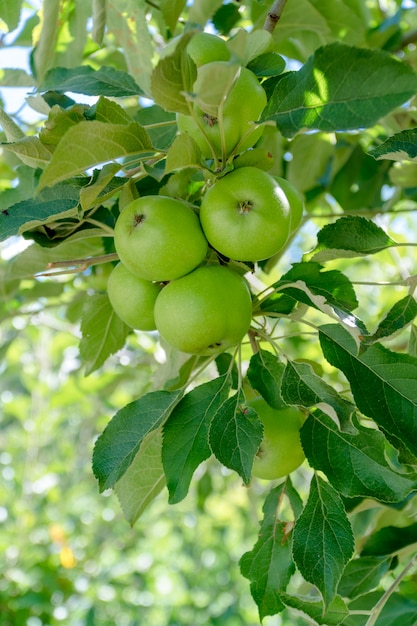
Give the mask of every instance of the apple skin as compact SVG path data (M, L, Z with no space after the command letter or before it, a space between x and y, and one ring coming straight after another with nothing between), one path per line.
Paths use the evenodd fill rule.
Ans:
M114 233L114 242L116 251L121 261L130 271L141 278L151 281L168 281L189 273L202 262L206 255L208 246L197 216L192 209L180 201L164 196L144 196L133 201L123 210L116 222Z
M223 126L225 142L225 155L227 156L235 150L240 153L254 145L262 135L264 126L253 126L252 122L257 121L266 105L266 93L256 77L249 69L241 67L239 76L230 91L223 106ZM194 112L197 122L192 116L177 114L177 122L180 132L187 133L196 142L204 158L212 158L213 154L210 143L217 157L222 157L222 139L219 125L217 118L209 116L195 103ZM226 62L218 62L208 63L199 68L197 81L201 80L205 72L215 72L215 66ZM243 139L247 132L252 131Z
M252 306L251 295L246 280L234 271L226 267L218 265L200 266L189 274L166 285L157 298L154 311L156 326L162 338L173 347L183 352L202 355L209 355L223 351L239 342L247 332L250 326L252 314Z
M261 479L272 480L285 477L299 467L305 459L305 455L301 445L299 432L305 420L304 416L295 406L279 410L271 408L261 396L247 402L247 406L255 409L264 427L263 439L253 464L252 475Z
M110 302L114 310L120 319L126 324L134 329L148 331L155 330L156 328L154 317L154 307L156 299L162 288L160 284L144 280L133 274L120 262L113 269L108 279L107 286L107 291Z
M200 221L207 240L221 254L232 259L242 261L259 261L269 258L278 252L285 244L289 236L292 220L290 203L284 190L274 178L266 172L256 167L243 167L235 170L221 178L206 192L202 200L200 212Z
M230 52L225 41L216 35L204 32L197 32L192 38L186 48L187 52L191 57L195 63L197 68L210 62L221 61L228 61L230 57Z

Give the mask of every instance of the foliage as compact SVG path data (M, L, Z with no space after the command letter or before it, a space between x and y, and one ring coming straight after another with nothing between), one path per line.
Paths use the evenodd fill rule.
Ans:
M351 626L414 623L417 610L413 569L416 563L415 492L417 485L417 317L414 226L417 197L415 95L417 91L416 53L413 41L417 20L414 2L343 0L288 0L275 28L268 17L269 5L250 0L240 3L126 0L82 2L44 0L38 13L30 3L0 2L0 21L8 31L6 47L25 46L31 51L31 72L1 69L3 85L33 88L26 101L40 119L32 123L19 114L0 108L2 135L0 240L19 249L1 268L2 357L13 366L1 381L10 404L4 415L6 435L25 429L26 389L33 399L60 389L50 420L58 420L60 446L95 440L92 469L101 491L114 489L129 523L150 524L169 507L158 495L167 486L169 505L183 506L221 466L239 499L266 496L258 539L247 542L247 518L240 539L240 571L247 581L261 621L280 613L285 623L345 624ZM204 356L179 353L154 334L130 330L110 307L105 281L116 260L113 231L120 212L136 198L157 195L173 197L198 211L209 187L244 165L286 180L304 199L304 214L291 222L292 232L284 247L267 260L230 259L210 248L206 262L223 264L245 277L252 290L252 326L243 340L232 349ZM307 416L299 435L308 462L283 481L266 486L250 476L262 435L260 419L245 403L258 393L273 407L297 406ZM243 67L255 75L268 99L256 130L229 128L240 138L228 145L226 119L218 151L214 138L207 156L192 133L177 133L177 115L212 121L215 113L222 123L223 106ZM50 324L66 332L67 347L77 356L73 374L64 371L67 393L58 386L59 374L43 358L32 360L30 371L39 377L39 390L19 375L16 355L25 354L21 330L29 337ZM206 29L222 34L231 57L200 72L186 48L195 33ZM76 392L78 410L89 416L78 442L65 441L66 424L60 422L60 402L69 402ZM219 472L208 492L216 498L225 491ZM92 604L77 618L93 624L96 607ZM59 535L60 558L70 558L66 537ZM11 605L5 620L28 618ZM42 580L58 566L54 557L39 575ZM178 609L169 623L186 623L188 617ZM222 610L204 617L228 625ZM89 406L96 403L100 425L93 424ZM54 347L54 335L45 331L44 342ZM105 427L102 414L114 415ZM65 473L57 458L56 475ZM79 504L71 515L81 515Z

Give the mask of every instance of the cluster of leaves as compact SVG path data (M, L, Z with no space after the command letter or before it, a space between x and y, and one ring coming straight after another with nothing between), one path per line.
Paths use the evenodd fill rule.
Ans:
M62 8L45 0L42 26L33 56L36 107L48 113L41 128L27 133L3 110L0 115L5 137L2 147L9 160L11 182L0 198L0 238L19 235L35 243L18 256L4 276L4 294L16 293L21 287L20 279L44 271L47 263L78 271L115 258L111 235L119 210L138 195L162 193L198 204L202 187L214 172L194 144L176 133L175 114L187 112L197 69L185 50L190 36L210 20L229 39L238 63L249 64L262 81L269 99L261 120L267 125L260 144L273 155L272 173L284 176L306 196L306 226L319 223L316 245L279 273L286 256L254 267L254 320L248 345L212 360L168 354L178 366L153 390L118 410L94 448L93 469L102 490L114 487L128 520L133 523L166 484L172 505L186 497L196 469L212 455L250 486L252 465L263 433L258 418L244 409L246 386L263 396L271 406L296 405L309 414L300 434L309 466L307 490L289 479L272 489L265 502L260 536L253 549L241 557L241 572L248 579L261 619L292 606L320 624L343 624L413 623L417 608L409 590L384 593L382 585L413 551L417 536L411 517L400 534L388 526L380 529L365 516L366 511L382 505L402 513L413 510L413 494L417 487L417 363L415 277L396 271L394 252L400 260L404 245L377 223L376 216L408 219L416 209L416 130L412 105L407 105L417 92L417 77L412 49L407 50L407 37L416 17L393 1L386 16L360 2L331 2L289 2L273 35L276 50L299 67L285 72L286 64L256 52L268 34L260 29L268 8L250 1L241 13L234 4L161 2L158 9L126 0L111 4L94 2L94 28L87 41L74 38L91 63L66 63L58 46L56 56L46 54L45 41L64 41ZM82 309L80 354L89 375L125 344L129 329L114 315L104 291L67 306L76 320ZM388 311L378 302L374 317L363 315L355 283L368 259L371 276L381 262L390 267L388 282L401 288L391 296ZM172 53L155 60L159 50L148 26L150 20L163 40L183 33ZM22 294L23 305L47 293L43 281ZM67 93L98 96L93 106L77 101ZM313 359L308 358L311 333L318 340ZM116 40L123 50L123 61L112 56ZM15 26L16 12L8 2L10 27ZM59 282L55 297L65 298L65 283ZM293 575L296 569L304 581L296 588ZM254 29L238 29L246 19ZM98 46L107 41L101 57ZM129 19L138 26L133 34ZM4 297L3 314L9 316ZM153 101L145 107L143 96Z

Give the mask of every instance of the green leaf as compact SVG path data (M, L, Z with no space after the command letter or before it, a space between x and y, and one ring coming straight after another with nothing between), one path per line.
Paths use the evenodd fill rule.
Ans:
M77 217L78 213L78 207L80 196L81 181L69 181L66 183L61 183L45 190L39 194L10 206L7 210L0 213L0 241L12 236L22 234L42 224L47 224L52 221L66 217Z
M412 491L417 488L417 479L398 472L391 467L386 458L386 439L378 430L365 428L358 423L355 424L357 432L353 434L341 431L330 417L320 411L316 411L308 417L301 430L300 434L303 447L310 465L317 470L321 470L335 489L345 497L367 497L384 502L400 502ZM345 480L348 475L350 480Z
M85 114L87 110L86 105L75 105L67 109L63 109L58 105L54 105L50 110L44 126L39 134L39 138L43 144L51 150L58 144L64 134L72 127L81 122L86 120Z
M33 168L45 168L50 162L52 155L51 149L44 145L38 137L33 136L29 136L10 143L1 143L0 145L2 149L14 153L26 165Z
M169 173L182 168L192 166L197 167L201 167L201 150L195 141L187 134L180 134L175 139L167 154L165 172Z
M391 562L391 557L379 556L369 556L356 558L350 561L346 567L338 587L338 593L342 596L352 599L365 594L377 587L380 583L382 577L388 572Z
M391 594L378 617L377 626L415 626L417 611L417 603L414 598L405 596L398 593ZM349 604L349 608L352 613L345 621L343 626L365 626L371 612L383 595L384 591L375 591L358 598ZM369 615L362 614L367 611Z
M247 67L257 76L262 77L266 77L277 76L283 72L286 64L284 59L279 54L272 52L268 52L258 56L249 63Z
M351 47L340 43L333 43L318 49L298 72L289 72L280 78L262 116L262 120L274 120L284 136L291 137L303 128L323 130L327 132L371 127L382 117L414 95L417 89L417 77L410 67L382 50Z
M152 61L154 54L153 42L147 18L149 7L146 0L117 0L117 2L108 2L107 7L108 14L107 19L107 25L108 33L113 37L118 47L122 50L127 63L128 72L146 95L150 95L150 79L152 71Z
M370 220L360 216L348 216L340 218L333 223L328 224L321 229L317 236L317 246L312 252L312 257L316 262L320 262L336 258L349 258L374 254L396 245L396 243L385 231Z
M401 526L401 528L394 526L387 526L372 534L362 547L361 556L381 556L392 555L409 546L417 543L417 522L406 526Z
M371 335L363 337L363 343L367 345L375 342L383 338L389 337L397 332L402 330L413 321L417 314L417 303L413 295L408 295L396 302L379 325L376 331Z
M367 332L362 322L350 312L358 306L356 295L352 285L348 278L338 270L331 270L325 271L320 263L311 262L295 263L289 271L281 277L281 279L272 285L273 293L260 302L260 308L267 316L268 313L289 314L294 308L298 301L330 314L337 314L342 320L349 319L351 324L360 328L362 333Z
M313 369L310 364L301 362L292 361L288 361L282 378L281 390L282 398L286 404L301 406L308 408L319 406L323 409L323 404L327 405L333 409L340 421L342 429L352 430L351 417L355 409L354 405L339 394L336 390L315 374Z
M258 607L260 620L269 615L275 615L283 610L284 605L280 598L280 591L285 590L295 569L291 554L291 525L279 519L279 508L281 504L282 498L286 491L286 482L271 490L266 499L263 508L263 517L257 541L253 549L242 555L240 562L240 567L242 575L251 581L251 593Z
M124 346L127 336L131 329L121 321L119 317L115 314L108 298L107 294L100 294L89 297L83 313L83 318L81 324L81 329L82 337L80 343L80 356L85 366L86 376L99 368L106 361L108 357L116 352Z
M57 67L50 70L47 74L41 86L41 91L54 91L60 93L70 92L93 96L98 95L112 97L123 97L143 95L143 90L138 86L133 78L127 72L116 69L110 66L102 66L96 71L92 66L85 65L73 68Z
M0 13L1 19L5 22L10 32L17 28L19 21L21 8L22 4L22 0L0 0Z
M417 128L413 128L404 130L390 137L379 146L369 151L369 154L377 160L384 159L396 161L417 161Z
M84 172L88 169L97 165L125 157L148 152L153 149L148 135L141 125L135 122L128 124L109 124L98 121L87 121L79 123L67 131L57 146L50 163L43 172L40 178L38 191L70 177Z
M128 522L133 526L146 508L152 502L165 486L165 477L162 465L161 456L162 437L160 429L156 429L145 436L133 461L122 477L116 484L114 489L122 508L124 514Z
M211 451L208 441L209 428L212 419L219 407L227 398L231 382L229 376L223 376L198 386L184 396L174 409L163 427L163 436L162 459L169 492L169 502L173 504L179 502L187 495L190 483L195 470L201 463L211 455Z
M325 626L336 626L341 623L349 615L349 611L344 601L340 596L336 596L325 611L322 601L311 601L311 598L290 595L286 593L281 593L280 598L285 605L303 612L319 624Z
M60 20L62 16L62 8L61 3L51 0L44 0L42 7L42 15L41 28L36 45L33 52L33 61L34 71L38 84L41 84L46 73L54 64L55 56L53 52L57 43L60 27Z
M93 110L95 113L95 118L97 121L115 124L128 124L133 121L129 113L121 105L114 101L104 97L101 95L96 104L94 105Z
M326 325L319 328L320 341L323 353L328 362L341 370L349 381L357 407L363 414L371 418L385 431L399 438L410 452L417 456L417 359L405 354L391 352L379 344L372 345L359 355L355 342L346 330L337 325Z
M161 391L150 392L125 406L116 413L96 442L93 453L93 471L98 481L101 491L113 487L122 477L133 462L146 436L162 426L182 396L182 390L170 391Z
M0 71L0 83L2 87L34 87L36 83L33 77L28 74L23 70L14 68L2 68Z
M174 32L178 20L186 4L186 0L160 0L159 5L161 11L165 21L167 25L171 32Z
M256 391L258 391L270 406L276 409L281 409L285 407L281 394L281 381L284 370L284 364L280 362L276 356L265 350L260 350L251 357L247 373L248 378L251 385Z
M221 405L212 420L209 433L209 442L212 450L217 459L225 466L237 472L246 485L250 482L251 474L254 458L262 440L263 430L262 424L254 410L248 407L241 407L244 400L242 392L238 392Z
M151 78L151 90L152 96L156 104L160 105L163 109L169 112L182 113L188 115L190 114L190 105L184 94L192 93L192 87L197 75L197 70L195 65L191 58L185 53L185 49L192 35L190 32L189 36L183 36L175 49L174 54L161 59L153 71Z
M315 585L321 591L326 610L336 596L337 588L344 569L353 554L354 542L352 530L342 502L336 491L316 474L312 480L308 500L303 512L296 522L293 535L293 556L297 566L305 580Z
M3 129L7 139L9 142L13 142L18 141L25 138L25 134L18 124L0 107L0 125Z
M143 108L136 112L134 119L146 128L153 145L158 149L165 150L172 144L177 132L176 117L174 113L165 111L163 108L157 105L147 107ZM154 125L154 127L146 127L149 125Z

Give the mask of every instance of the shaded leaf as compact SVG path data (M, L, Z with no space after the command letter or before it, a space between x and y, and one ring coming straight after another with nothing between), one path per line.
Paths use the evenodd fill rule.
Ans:
M152 502L165 486L165 478L161 458L161 454L162 438L160 429L156 429L145 436L135 457L132 463L119 481L115 484L115 492L120 502L124 514L127 520L132 526L151 502Z
M351 429L351 417L355 408L354 405L342 397L336 390L315 374L313 369L310 364L301 362L292 361L288 361L282 379L281 392L284 402L290 405L295 405L310 408L324 403L332 407L340 421L342 429Z
M336 596L325 611L322 601L313 601L308 597L293 596L286 593L281 593L280 598L285 605L297 609L312 618L318 624L326 626L336 626L342 622L349 615L349 611L344 601L340 596Z
M161 391L150 392L125 406L116 413L96 442L93 453L93 471L98 481L101 491L113 487L123 476L134 460L146 436L162 426L182 396L182 390L170 391Z
M321 591L326 610L335 597L340 578L347 563L353 554L354 542L352 530L341 499L335 490L316 474L312 480L308 500L303 512L296 522L293 535L293 555L297 566L304 578L316 586Z
M377 626L415 626L417 611L417 601L413 598L407 597L397 593L393 593L388 599L377 619ZM357 612L371 611L383 595L384 591L375 591L360 597L354 600L349 605L349 610ZM346 618L343 626L366 626L366 622L368 621L369 615L360 615L357 613Z
M88 298L83 314L81 326L80 356L85 367L86 375L90 374L94 371L101 367L108 357L116 352L124 346L127 336L131 330L115 313L109 301L107 294L98 294Z
M377 160L386 159L396 161L417 161L417 128L403 130L390 137L379 146L369 151L369 154Z
M284 136L290 137L303 128L331 131L357 129L373 126L379 119L414 95L417 89L417 77L410 67L382 50L351 47L340 43L332 43L316 50L301 69L297 72L289 72L280 78L262 116L262 120L274 120Z
M417 359L406 354L391 352L379 344L372 345L359 355L355 342L346 330L336 325L326 325L319 328L320 343L325 357L331 365L340 369L349 381L357 406L362 413L371 418L385 431L399 438L416 457L417 453Z
M124 97L144 94L143 90L138 86L133 78L127 72L116 69L110 66L102 66L96 71L92 66L85 65L73 68L56 67L50 70L47 74L41 86L41 91L54 91L60 93L68 92L79 93L91 96L97 95L113 97Z
M384 502L400 502L412 491L417 488L417 479L415 475L410 477L394 470L386 460L386 439L378 430L365 428L358 423L355 424L357 430L355 434L340 431L332 419L320 411L315 411L305 422L300 433L303 448L310 464L314 469L323 471L334 488L345 497L368 497Z
M231 382L228 376L223 376L198 386L184 396L174 409L163 427L163 436L162 459L169 492L169 502L173 504L179 502L187 495L190 483L195 470L201 463L211 455L211 451L208 441L209 428L212 419L219 407L227 398Z
M260 350L251 357L247 372L247 376L251 385L266 401L270 406L276 409L281 409L286 406L281 396L281 381L284 371L284 364L280 362L274 354L265 350Z
M394 554L406 547L417 543L417 523L413 523L408 526L401 527L391 526L384 527L370 536L363 546L361 552L361 556L384 556Z
M338 587L338 593L342 596L352 599L364 594L372 590L378 586L383 576L388 572L391 562L391 557L379 556L369 556L356 558L350 561L346 567Z
M368 344L373 343L383 338L388 337L403 329L413 321L417 314L417 303L414 296L410 295L407 295L393 305L393 306L379 325L376 331L371 335L363 337L363 344Z
M23 234L41 224L46 224L50 221L58 218L69 217L76 217L78 213L78 207L80 196L80 192L82 181L68 181L68 183L62 183L44 190L40 193L9 207L7 210L0 213L0 240L3 240L11 236Z
M237 472L241 477L245 484L249 483L254 459L261 442L263 433L263 426L255 411L249 407L241 407L244 400L242 392L238 392L221 405L212 420L209 433L209 442L212 450L217 459L225 466Z
M193 85L197 75L197 70L195 65L191 58L185 53L185 49L192 35L190 32L189 36L185 35L181 39L175 50L173 55L160 59L151 76L151 90L152 96L156 104L160 105L166 111L186 114L190 114L190 106L185 96L186 93L191 93Z
M321 229L317 236L317 246L312 252L312 256L315 261L320 262L329 259L340 258L345 257L349 258L359 256L373 254L396 245L395 241L385 233L385 231L370 220L359 216L350 216L340 218L333 223L328 224Z
M283 610L284 605L280 598L280 591L285 590L295 569L291 554L291 525L279 519L279 509L285 490L286 482L271 490L266 499L263 508L263 517L257 541L253 549L242 555L240 562L240 567L242 575L250 580L251 593L258 607L259 615L261 620L268 615L275 615Z

